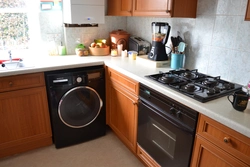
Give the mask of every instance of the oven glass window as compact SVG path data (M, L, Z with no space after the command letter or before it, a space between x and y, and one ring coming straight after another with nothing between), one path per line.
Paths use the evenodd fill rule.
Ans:
M156 147L158 147L164 153L172 159L174 158L175 147L176 141L176 135L172 132L160 124L152 118L150 118L148 123L149 129L149 131L147 132L151 132L153 133L147 133L148 138L150 139L155 146Z

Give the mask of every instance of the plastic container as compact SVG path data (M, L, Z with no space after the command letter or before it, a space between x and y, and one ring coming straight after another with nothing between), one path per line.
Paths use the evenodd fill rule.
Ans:
M138 54L138 52L134 51L129 51L128 53L129 59L134 60L136 60L136 58Z
M59 55L66 55L67 54L66 49L66 47L61 45L62 46L58 46L58 51Z

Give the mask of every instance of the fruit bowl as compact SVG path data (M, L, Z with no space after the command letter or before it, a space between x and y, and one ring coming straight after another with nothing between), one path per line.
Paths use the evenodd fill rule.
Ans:
M110 48L111 47L107 46L104 48L99 48L89 47L89 49L90 55L99 56L105 56L110 54Z

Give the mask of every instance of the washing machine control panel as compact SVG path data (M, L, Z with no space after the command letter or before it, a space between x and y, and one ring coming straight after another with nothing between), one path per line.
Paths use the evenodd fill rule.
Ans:
M81 83L83 79L81 78L83 77L77 77L76 80L77 83Z
M77 84L75 85L82 84L86 84L87 80L87 78L86 74L79 73L77 74L76 74L72 76L73 84Z

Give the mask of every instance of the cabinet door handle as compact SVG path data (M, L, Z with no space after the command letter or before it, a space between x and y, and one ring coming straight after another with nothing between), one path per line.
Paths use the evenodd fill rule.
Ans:
M13 84L10 80L9 85L10 86L14 85Z
M167 13L171 13L172 5L172 0L166 0L167 6L166 14Z
M226 143L229 143L230 142L230 138L228 137L224 137L223 141Z
M138 105L136 104L138 103L133 101L133 105Z

